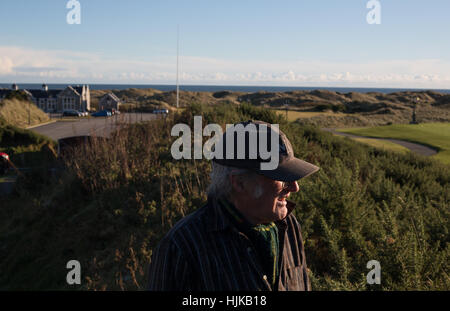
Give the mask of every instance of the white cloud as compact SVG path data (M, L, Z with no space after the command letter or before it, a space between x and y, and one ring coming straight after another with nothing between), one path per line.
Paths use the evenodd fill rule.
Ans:
M0 75L4 74L8 74L12 72L12 69L14 65L12 61L9 57L1 56L0 57Z
M256 60L245 61L209 58L192 56L180 56L180 83L185 84L263 85L308 86L355 86L433 88L450 88L450 62L438 59L398 60L375 60L363 63L334 61L269 61ZM126 84L141 83L167 83L174 84L176 77L176 56L151 58L146 61L139 61L127 59L114 59L102 54L60 50L40 50L18 47L0 46L0 81L7 83L11 82L84 83L122 83Z

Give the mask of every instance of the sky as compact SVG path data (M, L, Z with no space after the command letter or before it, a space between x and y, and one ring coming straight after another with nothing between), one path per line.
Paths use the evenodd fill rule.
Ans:
M177 29L179 29L179 81L185 85L240 85L421 88L450 89L450 0L294 0L267 1L263 0L193 0L187 1L163 0L80 0L80 24L67 23L76 15L65 5L76 0L0 0L0 83L32 83L175 84L177 68ZM379 3L379 14L375 11L374 2ZM374 22L379 16L379 24L367 22Z

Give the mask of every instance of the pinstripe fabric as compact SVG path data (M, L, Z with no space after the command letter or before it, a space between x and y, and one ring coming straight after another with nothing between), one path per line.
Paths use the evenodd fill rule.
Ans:
M239 230L248 237L256 248L256 252L260 259L265 272L272 286L275 286L278 274L279 248L278 228L273 221L268 225L262 224L254 226L245 219L240 212L236 209L232 203L225 199L220 199L218 202L228 216L231 221L236 227Z
M230 291L311 290L306 264L300 226L297 220L291 213L296 204L288 201L289 214L285 219L275 222L279 231L279 240L281 259L279 263L279 275L276 289L270 284L261 267L261 260L257 258L256 251L247 236L236 228L225 215L216 200L210 198L206 205L179 221L160 242L154 251L149 269L149 275L148 290L167 291Z

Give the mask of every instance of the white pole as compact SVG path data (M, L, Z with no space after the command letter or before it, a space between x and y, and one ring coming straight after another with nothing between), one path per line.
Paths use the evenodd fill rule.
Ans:
M179 25L177 25L177 60L176 85L176 105L178 109L179 107Z

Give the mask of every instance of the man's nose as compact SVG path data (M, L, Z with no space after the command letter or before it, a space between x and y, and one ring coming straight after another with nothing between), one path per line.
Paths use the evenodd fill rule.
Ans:
M299 190L299 186L297 182L298 181L293 181L295 182L290 182L286 183L288 184L286 189L290 192L298 192Z

